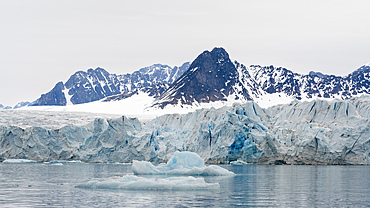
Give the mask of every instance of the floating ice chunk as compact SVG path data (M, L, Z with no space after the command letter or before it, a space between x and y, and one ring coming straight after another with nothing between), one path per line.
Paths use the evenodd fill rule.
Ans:
M25 159L7 159L2 162L4 163L37 163L37 161Z
M191 152L175 152L167 164L163 165L155 166L152 163L144 161L139 161L133 160L132 170L135 175L162 175L160 174L167 175L192 175L215 176L230 175L234 175L234 173L215 165L206 166L203 159L195 153Z
M63 166L63 163L50 163L51 165L58 166Z
M242 160L237 159L239 160L230 162L231 165L248 165L248 163Z
M59 160L55 160L48 162L51 163L84 163L82 161L78 160L69 161Z
M75 186L78 188L101 189L114 189L137 190L175 190L179 191L184 190L216 190L220 188L219 183L206 183L203 178L196 178L191 176L185 177L180 177L158 178L150 178L140 177L132 175L128 175L118 178L113 178L105 180L94 180Z

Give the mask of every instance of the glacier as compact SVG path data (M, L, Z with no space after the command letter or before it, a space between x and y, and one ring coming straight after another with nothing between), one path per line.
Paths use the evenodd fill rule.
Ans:
M143 121L125 116L94 116L84 115L74 116L70 113L64 117L60 116L63 121L54 125L49 125L55 122L54 112L43 112L42 118L34 118L33 123L26 120L32 115L33 111L21 112L30 116L9 115L4 111L0 111L0 118L4 115L17 117L12 119L0 119L0 161L8 159L27 159L42 162L79 160L83 162L111 162L130 163L134 161L146 161L157 164L168 162L173 154L178 151L188 151L196 153L208 164L219 164L228 163L239 160L247 163L262 164L370 164L370 121L370 96L362 96L344 100L316 100L302 102L298 101L266 108L262 108L255 102L237 103L228 107L201 109L185 114L170 114ZM68 120L69 115L74 119Z

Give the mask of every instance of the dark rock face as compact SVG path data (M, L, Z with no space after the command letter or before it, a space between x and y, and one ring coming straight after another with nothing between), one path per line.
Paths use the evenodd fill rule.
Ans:
M63 82L58 82L53 89L49 92L45 94L42 94L40 98L36 100L33 104L31 104L32 106L49 105L66 105L67 102L63 92L64 88Z
M162 108L168 104L185 104L190 105L195 102L201 103L206 102L211 102L221 100L227 100L224 98L236 92L235 86L239 81L239 75L235 66L231 61L227 52L222 48L214 48L211 52L206 51L199 55L192 63L187 71L175 82L158 98L156 105ZM247 91L243 90L237 94L246 98L251 99Z
M370 94L370 66L363 66L346 77L345 76L346 85L343 87L349 91L348 93L350 97L350 95L355 95L363 93Z

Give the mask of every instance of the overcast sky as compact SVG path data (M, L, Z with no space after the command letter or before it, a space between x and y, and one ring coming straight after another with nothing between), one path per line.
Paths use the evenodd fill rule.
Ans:
M0 104L13 106L20 101L34 101L43 93L50 91L58 81L66 82L73 73L79 70L101 67L112 73L120 74L130 73L143 67L158 63L167 64L171 66L180 65L186 61L193 61L203 50L211 50L216 46L225 48L232 59L247 65L255 64L281 66L298 73L306 74L312 70L330 74L345 75L370 62L370 0L342 1L338 0L328 1L281 1L277 0L259 1L236 0L228 1L211 0L207 1L197 0L121 0L117 1L75 0L5 0L0 2Z

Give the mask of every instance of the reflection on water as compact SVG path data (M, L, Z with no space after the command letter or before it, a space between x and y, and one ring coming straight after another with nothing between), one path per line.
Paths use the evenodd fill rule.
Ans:
M109 164L66 164L58 166L50 164L0 164L0 207L129 207L256 207L370 207L370 182L369 178L370 166L266 166L262 165L234 166L222 166L238 174L232 177L205 177L206 182L220 182L221 189L217 191L141 191L80 189L75 186L92 178L105 178L127 174L131 174L131 165Z

